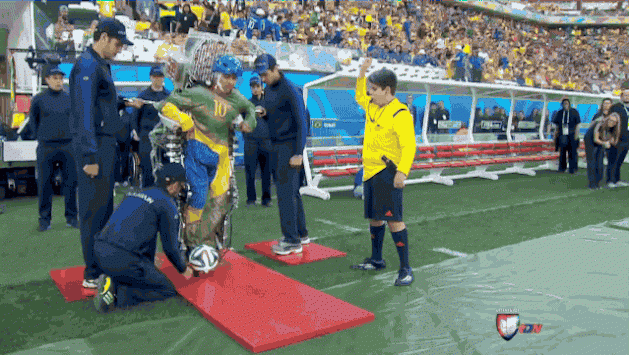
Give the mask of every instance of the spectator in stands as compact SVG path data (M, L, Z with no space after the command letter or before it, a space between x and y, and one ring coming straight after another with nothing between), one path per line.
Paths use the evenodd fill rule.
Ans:
M55 49L64 53L68 51L74 51L74 47L75 45L73 37L73 33L74 27L71 23L68 17L69 11L67 5L61 5L59 9L59 15L54 27Z
M616 187L620 185L628 186L627 181L621 181L620 176L620 172L621 166L628 152L628 144L629 139L628 132L629 98L628 82L626 82L622 85L623 90L620 96L620 101L611 107L611 112L616 113L619 117L621 130L619 139L616 144L612 144L608 152L607 183L608 187Z
M231 33L232 29L232 24L230 16L228 9L225 5L221 4L219 6L220 18L220 22L219 26L220 30L220 34L223 36L229 37Z
M415 130L417 126L416 123L418 120L417 113L417 109L416 105L413 104L414 98L413 94L407 94L406 99L407 106L413 119L414 127ZM419 126L418 126L421 132L422 128L423 127Z
M157 4L159 8L159 14L161 29L164 32L172 32L176 23L176 17L177 13L176 9L177 7L177 3L173 1L156 0Z
M471 65L471 70L472 82L482 82L483 76L485 61L482 57L479 56L479 47L473 47L473 51L472 55L469 60Z
M437 114L438 120L437 124L439 125L439 121L449 121L450 119L450 113L445 107L444 101L440 101L436 104L438 105L437 110ZM447 133L450 131L447 129L438 129L438 133Z
M257 125L253 132L244 134L244 154L246 178L247 196L247 206L251 206L255 205L257 199L256 192L256 175L257 167L260 165L262 194L261 204L266 207L271 207L271 150L270 152L271 144L269 138L269 131L267 121L261 117L257 117ZM259 106L262 101L263 94L262 80L258 75L254 75L250 80L250 86L252 93L252 97L250 100L255 106Z
M80 49L82 50L93 44L94 40L93 35L94 37L94 32L95 32L98 25L98 21L94 20L93 22L92 20L90 27L86 30L84 32L82 42Z
M481 107L476 107L475 111L474 120L473 133L479 133L481 132L482 122L484 120L484 116L483 111Z
M219 27L220 23L220 14L213 5L208 5L206 2L203 18L201 22L201 26L204 31L211 33L218 34Z
M574 174L577 170L577 155L579 132L580 117L578 111L570 106L570 100L566 98L562 100L562 109L556 112L552 121L556 126L556 131L554 139L556 143L556 148L560 150L559 164L558 171L564 173L567 168L567 153L568 155L569 174Z
M178 33L187 34L191 28L196 29L198 26L198 19L196 15L191 11L191 6L188 4L184 4L183 9L179 16L177 20L176 31Z
M601 120L597 120L595 124L590 126L584 137L587 165L587 174L589 183L588 185L589 189L599 189L599 183L603 177L603 165L604 149L610 149L612 145L617 144L620 132L619 116L615 113L611 113Z
M429 112L427 126L427 133L432 134L438 133L438 125L439 119L438 114L439 116L438 108L437 104L434 102L430 102ZM424 118L424 114L423 112L423 116Z

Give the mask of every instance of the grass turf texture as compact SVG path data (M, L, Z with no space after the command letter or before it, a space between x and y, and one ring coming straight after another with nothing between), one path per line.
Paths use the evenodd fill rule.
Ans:
M216 353L247 353L245 349L200 316L181 296L166 301L141 305L130 310L118 310L106 315L96 314L91 300L66 304L48 274L49 269L81 265L82 261L78 230L66 228L63 213L63 197L54 197L52 230L42 233L37 232L37 198L26 198L3 201L7 206L7 212L0 216L0 235L2 268L0 272L0 311L4 318L0 341L0 352L6 353L71 339L91 337L113 339L109 350L121 353L164 351L167 341L186 335L181 344L191 344L186 353L207 353L208 348L195 350L194 339L204 338L215 345ZM458 180L452 187L432 184L409 185L405 189L405 218L409 232L410 262L413 267L437 263L453 257L431 250L441 247L471 254L594 224L628 217L628 188L593 191L586 189L585 168L575 176L540 170L537 176L502 175L498 181L475 179ZM349 269L349 265L369 256L371 248L361 200L353 199L350 192L333 193L329 202L307 197L304 202L310 237L318 238L317 243L346 252L349 256L301 266L287 266L243 249L245 243L277 239L280 235L278 208L244 208L245 188L243 173L241 169L237 174L242 205L234 213L234 246L239 253L263 265L320 290L351 282L376 272L358 273ZM383 303L375 304L373 295L335 290L334 295L354 305L375 312L376 320L370 324L268 352L276 354L318 354L323 346L340 354L362 352L385 352L390 337L381 331L389 320L382 315L391 313L391 303L408 304L409 290L393 287L394 275L390 286L382 290ZM122 342L107 331L112 328L145 325L154 329L147 329L146 336L133 342ZM398 257L388 231L383 249L389 272L398 270ZM358 228L365 232L348 232L343 226ZM627 179L629 166L625 163L621 174ZM182 332L171 329L176 324L186 329ZM332 221L340 226L325 224L321 220ZM194 324L194 331L185 327ZM116 203L123 198L119 192Z

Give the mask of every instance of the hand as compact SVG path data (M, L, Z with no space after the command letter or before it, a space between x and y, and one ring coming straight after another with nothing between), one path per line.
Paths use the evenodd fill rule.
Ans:
M187 280L191 278L193 274L193 269L192 269L189 264L186 269L182 275L187 279Z
M97 164L88 164L83 167L83 171L90 177L93 178L97 176L99 172L99 165Z
M128 101L126 99L125 104L127 106L133 107L137 109L141 109L144 104L145 104L144 100L143 100L139 98L135 98L135 99Z
M293 168L299 168L302 164L302 155L295 155L290 158L289 165Z
M399 171L397 171L394 180L394 187L400 189L401 189L405 186L405 182L406 176L405 174Z
M607 142L603 142L605 143L603 144L606 149L609 149L611 146L610 142L606 141Z
M138 135L137 134L136 130L134 130L136 129L132 130L132 139L136 141L139 141L140 140Z
M265 108L261 106L256 106L255 110L257 115L257 117L263 117L267 115L267 112Z
M366 57L368 58L365 58L361 66L360 71L359 77L364 77L372 63L372 58L370 57Z

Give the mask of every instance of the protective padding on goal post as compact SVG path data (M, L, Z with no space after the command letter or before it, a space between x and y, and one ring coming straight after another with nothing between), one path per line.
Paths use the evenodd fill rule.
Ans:
M272 246L279 242L275 241L268 241L246 244L244 248L252 250L259 254L288 265L300 265L323 260L335 257L345 257L347 254L343 252L317 244L313 243L302 245L303 249L302 253L285 255L284 256L275 254L270 250Z
M176 287L179 294L189 301L203 316L245 348L255 353L274 349L364 324L374 320L374 314L294 280L254 262L249 259L229 250L225 256L223 264L213 271L200 277L187 280L163 257L165 267L163 271Z

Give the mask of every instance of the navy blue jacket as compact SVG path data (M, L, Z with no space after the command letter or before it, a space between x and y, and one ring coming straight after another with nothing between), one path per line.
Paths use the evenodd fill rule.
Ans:
M70 131L70 95L64 91L54 91L50 89L46 89L35 96L32 101L31 105L29 123L30 129L35 138L41 143L52 142L70 142L72 138Z
M282 142L292 140L296 141L294 155L302 155L306 142L306 137L308 132L307 113L305 105L300 90L281 73L281 77L278 82L273 85L266 85L264 98L260 105L266 109L267 113L267 121L269 128L270 138L272 142Z
M167 257L180 273L186 270L186 260L179 239L179 214L174 200L164 188L154 187L140 192L127 194L119 206L113 213L101 232L94 238L112 246L129 252L143 259L153 261L156 253L157 233L160 233L163 248Z
M258 139L256 140L265 139L269 140L269 130L267 122L264 118L257 117L257 124L255 129L250 133L244 133L243 135L245 139ZM264 94L260 100L255 96L251 96L250 101L256 106L260 106L263 98L264 98Z
M134 109L134 113L135 117L132 121L132 129L136 130L136 131L139 136L143 135L147 136L159 121L158 112L153 105L144 105L140 110ZM170 95L170 91L164 89L161 91L155 91L150 87L141 92L137 97L146 100L160 102Z
M71 116L70 129L75 146L78 150L77 160L80 165L96 163L96 155L98 148L97 136L110 136L115 137L117 132L120 132L122 123L118 112L124 107L124 101L117 95L110 69L110 65L93 50L91 46L82 53L71 70L70 79Z
M628 131L628 118L629 114L628 110L628 106L621 102L618 102L611 107L611 112L615 112L619 114L620 118L621 131L620 140L624 140L627 141L629 132Z

